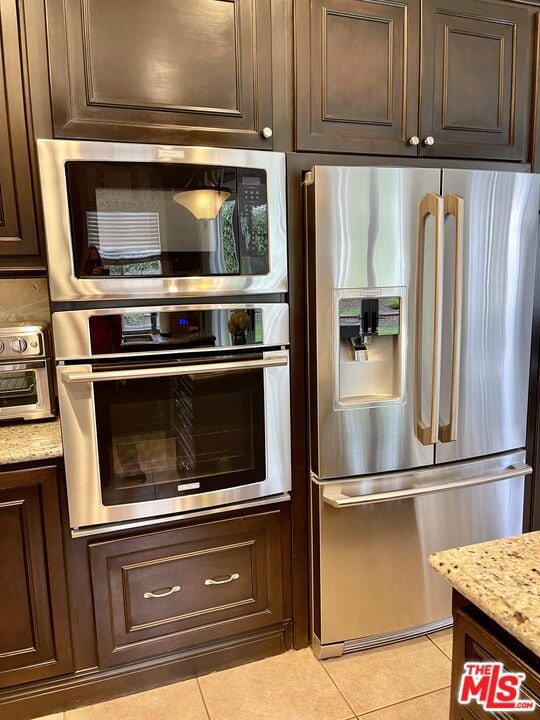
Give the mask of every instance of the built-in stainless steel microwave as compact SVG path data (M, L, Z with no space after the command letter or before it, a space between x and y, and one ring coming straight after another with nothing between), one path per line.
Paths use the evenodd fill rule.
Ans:
M287 290L287 258L285 192L285 155L281 153L226 149L86 141L40 140L38 148L52 302L63 301L212 296L283 292Z

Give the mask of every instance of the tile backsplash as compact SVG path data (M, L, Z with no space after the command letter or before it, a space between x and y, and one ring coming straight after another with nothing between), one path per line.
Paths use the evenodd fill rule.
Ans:
M0 325L5 326L23 323L50 324L50 312L47 283L46 279L0 279Z

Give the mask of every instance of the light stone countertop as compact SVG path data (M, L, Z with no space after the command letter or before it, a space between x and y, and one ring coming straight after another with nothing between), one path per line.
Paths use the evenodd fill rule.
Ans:
M48 459L63 456L60 419L55 420L4 425L0 424L0 465Z
M459 592L527 647L540 656L540 531L517 536L439 552L429 557L430 565Z

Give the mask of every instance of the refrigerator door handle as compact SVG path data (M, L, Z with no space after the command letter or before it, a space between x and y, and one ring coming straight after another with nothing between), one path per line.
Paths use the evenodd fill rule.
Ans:
M334 508L353 507L369 504L401 500L447 491L482 485L532 474L532 467L524 463L516 463L509 466L504 470L458 481L448 482L422 487L356 496L349 496L332 486L324 488L323 501Z
M415 358L415 381L416 385L415 402L416 434L423 445L436 444L438 437L442 331L443 271L444 199L435 193L428 193L419 204L417 252L416 285ZM425 251L425 220L431 214L435 220L435 273L434 296L432 381L431 386L431 405L429 425L423 423L421 415L421 356L419 337L419 331L423 321L423 275Z
M453 326L453 342L449 423L439 427L439 440L443 443L457 441L457 429L459 394L460 368L462 308L463 260L463 229L464 199L456 194L450 193L444 196L444 209L445 215L453 215L455 219L455 248L454 281Z

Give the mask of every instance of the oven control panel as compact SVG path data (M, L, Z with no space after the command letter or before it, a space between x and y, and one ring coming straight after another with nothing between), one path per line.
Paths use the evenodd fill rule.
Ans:
M0 360L11 360L20 358L37 357L44 355L44 342L42 330L35 328L21 327L19 328L0 328Z

